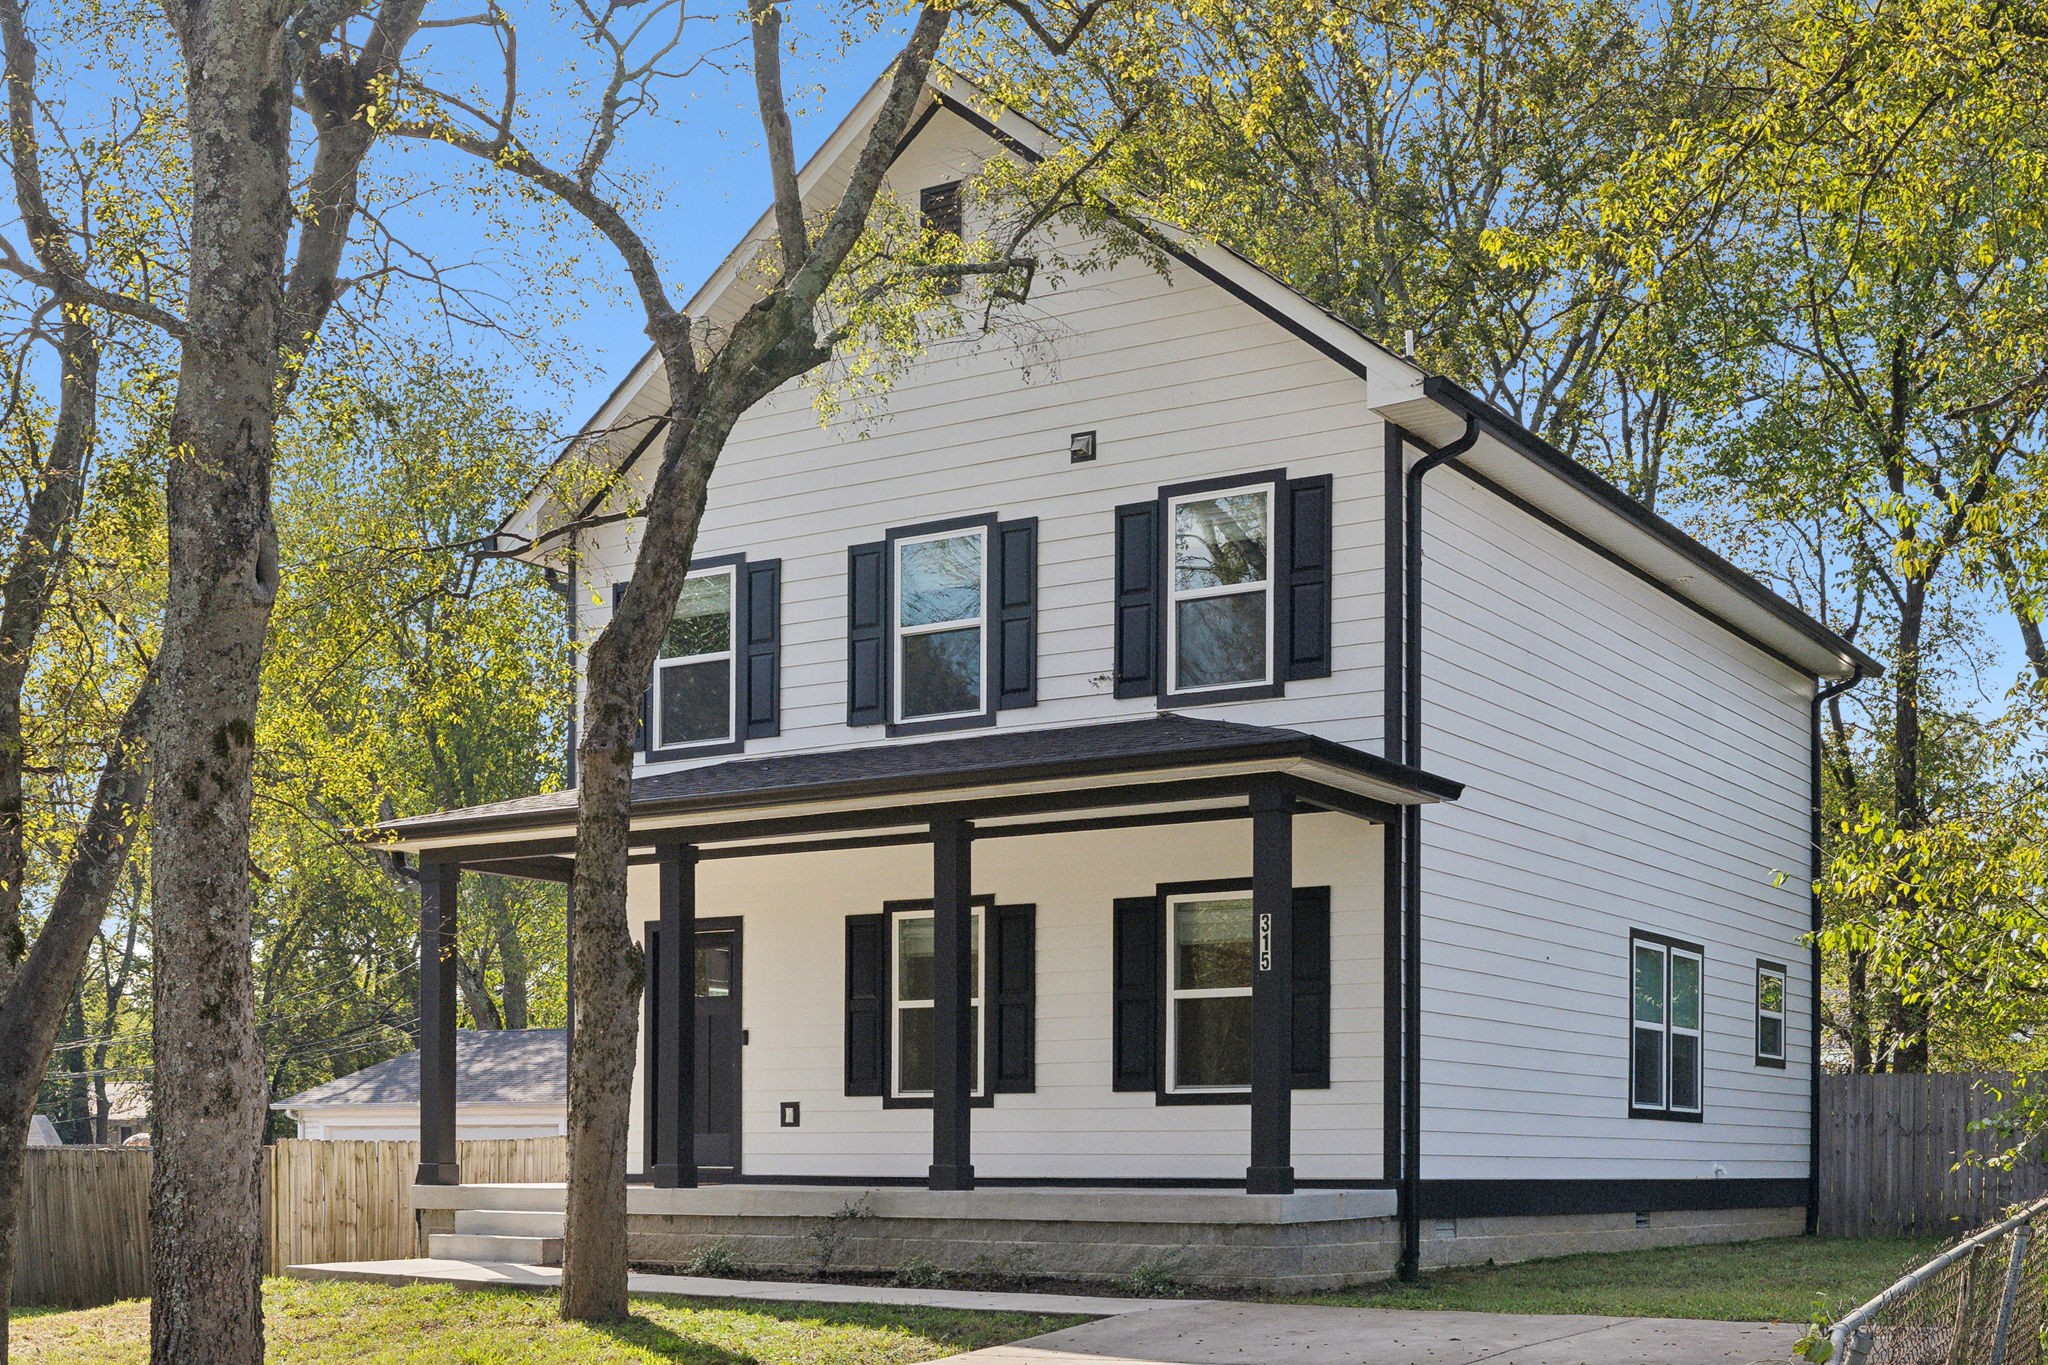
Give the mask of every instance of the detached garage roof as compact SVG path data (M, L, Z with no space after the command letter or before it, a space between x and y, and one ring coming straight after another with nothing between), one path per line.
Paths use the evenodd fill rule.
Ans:
M529 1029L525 1030L462 1030L457 1035L457 1096L460 1103L565 1104L569 1038L565 1029ZM333 1080L271 1105L275 1110L351 1105L410 1105L420 1101L420 1055L417 1050Z

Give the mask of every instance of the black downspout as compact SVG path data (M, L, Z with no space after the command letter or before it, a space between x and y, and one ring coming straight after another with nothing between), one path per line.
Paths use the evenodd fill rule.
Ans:
M1403 854L1406 822L1399 815L1382 828L1383 902L1383 1027L1382 1050L1383 1092L1382 1178L1397 1190L1402 1188L1404 1047ZM1401 702L1404 656L1404 506L1405 444L1400 427L1386 423L1383 507L1383 755L1397 761L1405 749Z
M1826 703L1855 687L1866 676L1862 663L1852 661L1850 677L1825 687L1818 687L1813 703L1810 743L1810 918L1812 938L1810 948L1811 997L1810 1006L1809 1123L1809 1173L1805 1233L1811 1236L1819 1233L1821 1190L1821 1055L1822 955L1819 939L1823 926L1823 911L1819 885L1823 872L1823 755L1822 726Z
M1421 810L1411 804L1401 809L1402 825L1403 1080L1403 1154L1399 1203L1402 1242L1399 1275L1413 1281L1420 1272L1421 1072ZM1422 761L1422 670L1421 591L1422 582L1421 495L1423 478L1432 470L1465 454L1477 442L1477 416L1467 413L1464 433L1447 445L1431 449L1406 472L1403 500L1403 673L1401 686L1402 762L1419 769Z

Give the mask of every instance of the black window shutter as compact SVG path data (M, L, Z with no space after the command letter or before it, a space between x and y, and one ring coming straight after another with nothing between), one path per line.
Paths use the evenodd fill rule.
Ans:
M847 1096L882 1096L885 1092L886 1064L886 1008L887 980L886 917L880 913L849 916L846 921L845 1090Z
M1037 577L1037 518L998 523L995 595L997 705L1000 710L1030 707L1036 705Z
M743 696L743 738L765 738L779 735L780 559L746 564L743 600L744 620L739 623Z
M885 724L888 712L888 546L884 541L850 547L848 566L848 669L847 722L849 726Z
M1331 674L1332 556L1332 477L1328 475L1290 480L1284 487L1287 514L1283 522L1286 536L1284 630L1278 633L1286 643L1284 679L1293 680L1326 677Z
M1331 964L1330 915L1331 892L1328 887L1296 888L1293 903L1293 957L1292 1088L1327 1089L1330 1085Z
M1032 1093L1035 1089L1035 906L994 906L990 928L991 955L992 1035L989 1045L992 1090L998 1093Z
M644 752L648 746L648 737L651 725L652 686L650 681L649 687L643 690L633 735L632 746L634 752ZM624 581L612 584L612 606L615 613L619 599L627 585Z
M963 234L961 182L956 181L924 188L920 195L921 218L926 230L959 239ZM959 293L962 279L956 275L939 282L937 288L940 293L949 295Z
M1119 898L1114 902L1113 956L1113 1089L1119 1091L1153 1091L1159 1088L1161 1012L1162 932L1160 907L1156 896Z
M1120 506L1115 513L1115 623L1114 696L1124 698L1156 695L1160 692L1161 590L1161 507L1157 501Z

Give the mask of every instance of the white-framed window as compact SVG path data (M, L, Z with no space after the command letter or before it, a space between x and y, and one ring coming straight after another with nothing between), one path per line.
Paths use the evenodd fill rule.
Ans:
M1167 498L1166 517L1169 544L1166 664L1168 694L1178 695L1266 685L1273 681L1274 625L1272 570L1274 487L1269 483L1222 490L1177 495Z
M1253 914L1249 891L1168 896L1166 903L1167 933L1166 1081L1169 1094L1236 1093L1248 1091L1251 1077Z
M1701 1114L1703 1074L1703 955L1699 947L1638 932L1631 936L1631 994L1632 998L1630 1112L1637 1116L1695 1118Z
M935 918L932 910L900 910L891 914L891 1095L901 1098L929 1098L933 1092L935 1049ZM984 1037L982 1026L984 937L984 911L978 906L971 908L970 965L970 1030L974 1051L973 1094L982 1094Z
M736 735L736 652L734 648L734 610L738 580L735 567L727 565L694 572L686 579L655 663L650 713L650 751L666 751L733 742Z
M1757 964L1756 989L1756 1062L1760 1065L1783 1067L1786 1060L1786 1009L1787 969L1781 964L1760 960Z
M922 722L984 715L987 709L988 641L988 529L979 526L901 538L894 542L895 682L894 715L897 722Z

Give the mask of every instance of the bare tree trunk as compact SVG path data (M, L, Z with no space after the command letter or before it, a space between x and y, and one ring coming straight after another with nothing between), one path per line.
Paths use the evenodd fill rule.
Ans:
M288 123L293 98L285 48L287 8L277 0L186 0L169 8L185 61L193 195L190 285L167 480L168 566L152 828L155 969L151 1352L158 1365L204 1359L253 1365L263 1357L259 1199L266 1094L265 1065L254 1019L249 854L253 742L263 645L278 581L270 493L286 251L292 225Z
M16 1227L29 1120L49 1058L63 1004L79 976L119 874L147 788L145 735L150 722L155 687L147 678L128 708L96 789L93 805L32 951L0 1001L0 1306L12 1282ZM0 1312L0 1365L7 1359L6 1314Z

